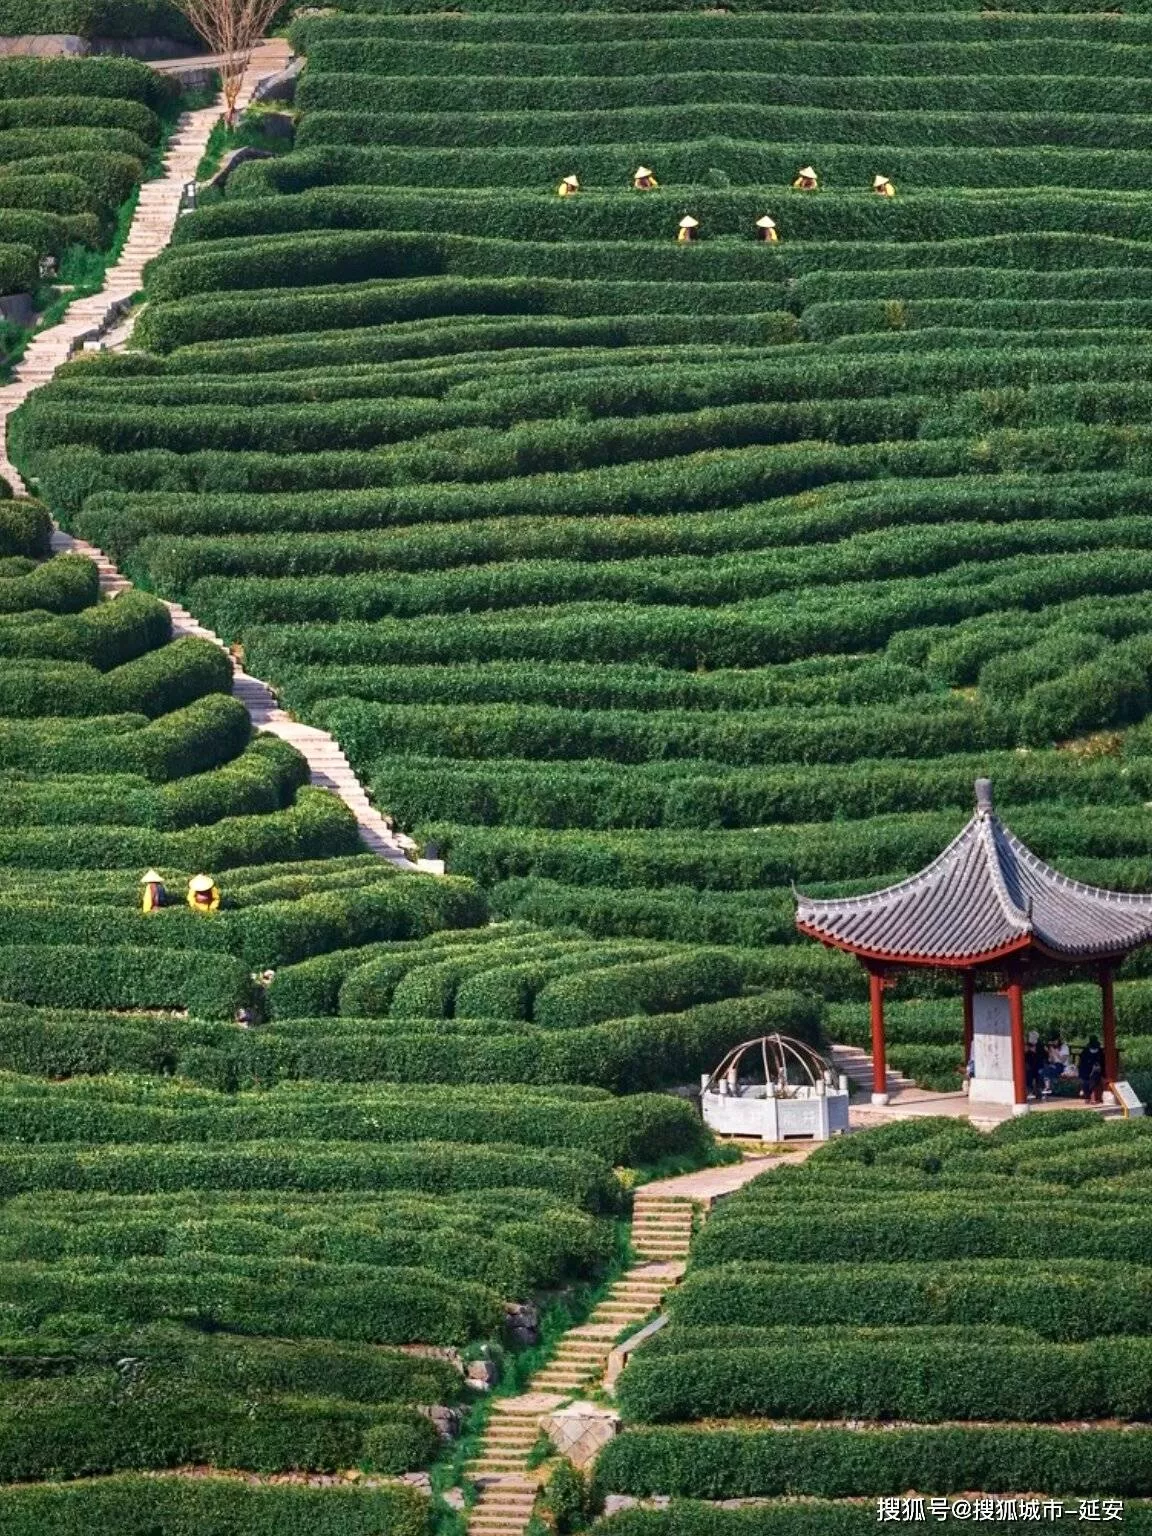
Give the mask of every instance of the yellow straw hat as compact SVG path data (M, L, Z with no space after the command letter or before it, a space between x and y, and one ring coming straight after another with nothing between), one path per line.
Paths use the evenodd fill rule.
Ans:
M806 166L801 168L798 174L798 178L818 179L816 170L811 166Z
M647 177L651 177L654 173L648 168L640 165L634 173L634 179Z
M756 227L764 229L772 229L776 228L775 222L770 216L766 215L756 221Z
M143 885L156 884L163 884L163 878L156 870L150 869L141 878L139 883Z
M699 221L690 215L686 215L680 222L680 228L694 228L699 227Z
M200 874L191 878L189 882L189 889L194 892L210 892L214 887L215 882L211 875L204 874Z

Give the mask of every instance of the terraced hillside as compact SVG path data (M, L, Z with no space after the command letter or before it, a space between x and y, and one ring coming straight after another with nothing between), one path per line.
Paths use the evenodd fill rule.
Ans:
M301 716L333 730L385 809L490 888L503 913L615 935L774 945L790 939L787 884L880 879L919 867L961 825L976 772L991 774L1004 813L1022 837L1076 876L1119 886L1152 884L1148 818L1150 400L1145 340L1152 205L1140 174L1151 17L1108 13L578 9L407 16L399 3L295 23L307 61L294 151L236 171L225 200L181 220L178 247L155 262L133 352L76 363L20 413L11 442L56 509L148 583L222 631ZM789 187L808 162L821 176L815 193ZM640 162L656 171L658 191L631 189ZM675 241L686 212L700 220L698 242ZM892 177L895 198L873 195L873 175ZM755 239L767 211L781 240ZM555 196L569 172L583 190Z
M134 60L125 58L51 58L13 57L0 60L0 294L35 293L41 287L40 264L45 258L64 259L60 275L90 281L83 252L107 250L115 234L119 212L154 162L161 138L175 116L178 94L175 84Z
M596 1527L605 1536L800 1536L811 1531L853 1536L887 1519L921 1531L979 1520L1016 1533L1044 1521L1114 1520L1142 1532L1152 1523L1152 1405L1149 1401L1149 1232L1145 1214L1152 1140L1144 1120L1116 1126L1072 1112L1017 1121L987 1136L952 1120L907 1121L821 1149L806 1164L757 1178L717 1210L695 1243L686 1279L669 1297L671 1324L636 1353L616 1388L629 1423L596 1464L603 1490L642 1499L658 1494L690 1501L748 1500L749 1508L720 1510L703 1501L628 1511ZM1067 1513L1040 1512L1052 1500Z
M306 761L282 739L253 733L224 650L204 638L174 637L167 605L139 589L101 598L95 563L76 554L51 555L49 515L39 502L0 501L0 1529L60 1536L225 1536L238 1530L425 1536L430 1502L396 1480L436 1462L476 1405L464 1364L483 1355L516 1376L515 1352L537 1341L537 1305L553 1332L622 1258L628 1170L707 1163L715 1149L692 1107L655 1089L693 1078L748 1032L778 1026L822 1040L818 1000L772 989L749 952L652 941L603 941L520 923L490 924L484 897L471 880L409 873L364 852L353 815L336 796L309 786ZM219 910L191 911L183 890L198 871L216 877ZM155 866L169 903L141 911L141 871Z

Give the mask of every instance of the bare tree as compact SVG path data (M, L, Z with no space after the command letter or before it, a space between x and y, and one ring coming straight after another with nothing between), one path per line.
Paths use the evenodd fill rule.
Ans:
M230 128L235 121L237 100L242 80L255 45L260 40L283 0L175 0L178 7L187 17L213 54L219 55L226 107L226 122Z

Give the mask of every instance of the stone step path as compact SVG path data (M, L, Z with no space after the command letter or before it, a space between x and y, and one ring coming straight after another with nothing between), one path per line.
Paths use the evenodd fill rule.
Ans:
M166 152L161 176L143 184L134 218L120 258L108 271L101 292L71 305L59 324L34 336L10 383L0 388L0 475L7 479L16 495L27 495L27 488L5 450L7 417L86 342L97 338L122 321L141 286L144 265L170 242L185 182L192 180L220 111L220 103L182 116ZM270 686L246 673L233 657L233 694L245 705L255 728L277 735L299 749L309 763L311 782L338 795L355 815L364 844L374 853L405 871L444 874L443 861L414 858L416 843L395 831L388 819L373 807L343 751L329 734L294 720L280 707ZM113 599L132 585L101 550L56 528L51 542L54 552L84 555L96 562L102 595ZM255 50L241 88L239 108L247 106L259 81L283 69L290 55L286 40L270 39ZM223 640L180 605L168 602L174 637L197 636L228 650Z
M874 1090L875 1077L873 1060L870 1054L857 1047L834 1044L831 1048L831 1057L838 1071L849 1078L851 1083L870 1095ZM916 1087L914 1081L900 1074L889 1064L886 1075L887 1092L891 1095Z
M523 1536L530 1521L537 1492L549 1468L530 1468L527 1461L548 1415L600 1383L616 1342L624 1330L633 1331L661 1307L664 1297L683 1277L698 1214L745 1182L782 1163L798 1160L812 1148L805 1147L792 1154L764 1157L658 1181L641 1187L634 1197L631 1235L634 1263L611 1287L586 1321L564 1333L551 1359L533 1377L526 1392L516 1397L496 1398L476 1455L465 1467L463 1476L478 1487L478 1497L468 1516L468 1536Z
M309 763L311 784L337 794L351 810L358 824L362 840L368 849L404 871L443 875L444 861L414 857L417 845L409 837L395 831L390 821L373 806L344 752L330 734L296 721L280 707L270 686L247 673L230 654L233 670L233 694L246 707L255 729L279 736L299 750ZM51 539L54 553L74 553L92 559L97 565L102 594L113 599L132 585L100 549L57 528ZM168 602L173 636L205 639L228 651L226 643L179 604Z

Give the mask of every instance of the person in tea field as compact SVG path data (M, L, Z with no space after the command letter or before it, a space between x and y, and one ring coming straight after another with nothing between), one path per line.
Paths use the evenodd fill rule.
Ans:
M1092 1035L1080 1055L1078 1066L1081 1096L1088 1102L1102 1103L1103 1080L1105 1060L1103 1049L1096 1035Z
M633 186L635 190L645 191L658 189L659 184L653 172L648 168L641 165L636 170L633 177Z
M580 191L580 182L575 174L563 178L557 187L557 195L563 198L572 196Z
M153 869L149 869L141 879L140 884L142 888L141 903L141 910L146 914L161 908L166 905L166 893L162 876Z
M760 232L760 239L766 242L774 243L778 241L779 237L775 222L769 215L765 215L757 221L756 227Z
M690 215L686 215L680 222L677 235L677 243L692 243L697 237L697 232L700 222Z
M872 189L875 194L889 198L895 197L896 189L890 179L878 173L874 178Z
M205 874L197 874L190 879L186 898L188 906L193 910L203 913L213 913L219 908L221 897L219 889L212 876Z
M807 191L815 191L819 189L818 175L815 169L810 165L801 168L792 184L793 189Z

